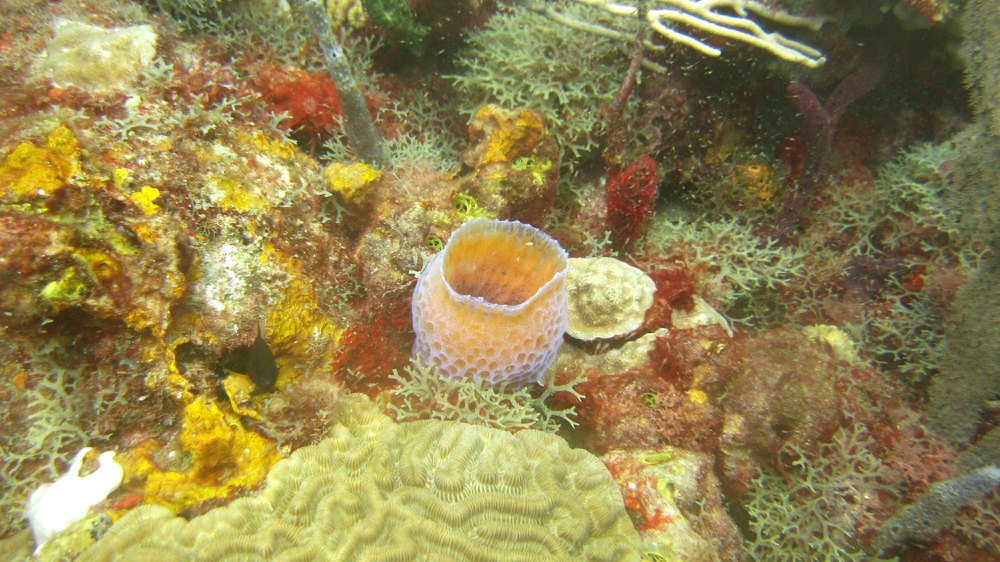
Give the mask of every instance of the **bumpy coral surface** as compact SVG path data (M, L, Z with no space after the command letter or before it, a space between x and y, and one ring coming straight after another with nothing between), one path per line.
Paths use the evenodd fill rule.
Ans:
M425 268L413 293L413 325L417 335L413 353L424 362L435 364L445 375L521 385L539 380L554 359L565 331L567 319L566 274L569 259L558 243L537 229L519 222L476 220L469 221L453 233L447 245Z
M643 322L645 313L653 303L656 284L640 270L614 258L602 257L598 258L571 258L567 278L569 315L567 333L574 338L585 340L623 336L640 327Z
M117 560L437 560L497 561L502 560L639 560L636 535L611 476L594 455L571 448L558 436L535 431L507 432L452 422L430 421L397 424L372 409L371 403L355 398L339 405L340 421L325 441L299 450L275 466L261 492L186 522L161 508L139 508L129 513L93 548L77 559L90 562Z

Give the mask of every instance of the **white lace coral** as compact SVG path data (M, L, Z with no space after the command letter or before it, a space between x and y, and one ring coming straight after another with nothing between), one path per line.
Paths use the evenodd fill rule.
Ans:
M629 19L642 18L650 29L667 40L681 44L707 55L716 57L721 55L721 49L713 43L712 36L720 37L744 43L771 53L781 59L813 68L822 65L826 59L819 51L810 46L776 32L769 32L751 17L756 16L787 27L801 27L816 31L826 22L825 18L794 15L756 0L654 0L642 11L640 3L619 2L611 0L573 0L578 3L596 7L618 18L623 22L621 28L609 26L602 23L579 21L568 16L549 5L529 4L531 8L564 25L586 32L621 40L631 40L632 34L625 31ZM647 41L647 49L660 50L662 46ZM646 61L654 70L664 70L657 64Z

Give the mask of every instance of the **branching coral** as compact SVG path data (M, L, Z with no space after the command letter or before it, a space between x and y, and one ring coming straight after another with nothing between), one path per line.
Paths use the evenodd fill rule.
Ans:
M919 145L904 151L893 161L882 166L874 186L853 185L846 183L835 187L836 192L830 195L830 203L820 211L820 216L849 238L852 252L857 254L874 255L881 253L909 253L920 252L936 256L954 247L951 243L960 240L957 228L957 215L950 211L943 196L950 187L949 164L956 156L955 147L950 143Z
M950 311L955 289L943 290L946 285L958 285L977 267L983 247L971 241L961 228L961 213L949 205L949 193L957 188L951 171L958 151L952 142L911 147L881 167L875 185L849 184L838 185L819 215L832 226L849 246L848 253L853 255L855 276L860 279L865 268L881 271L879 300L865 311L863 340L865 352L884 366L899 371L910 383L921 383L938 371L944 348L944 319Z
M722 52L714 43L697 35L716 36L745 43L769 52L782 59L812 68L823 64L826 59L816 49L777 33L765 31L757 22L750 18L750 14L784 25L818 30L826 20L819 18L796 16L765 3L752 0L662 0L644 8L641 2L634 5L606 0L575 0L579 3L598 7L620 19L641 18L648 27L667 40L683 45L710 56L719 56ZM603 24L575 19L549 6L534 6L540 11L557 21L576 30L628 41L632 35L619 29L620 24ZM647 65L663 72L663 68L647 61ZM662 49L650 43L648 49ZM697 30L692 35L687 29Z
M749 524L755 538L748 544L748 551L755 560L813 561L818 560L862 561L871 559L857 539L859 532L874 530L873 525L881 516L886 494L892 494L893 488L885 479L884 467L872 451L875 442L860 424L854 423L835 432L831 442L823 445L814 457L794 448L789 452L796 457L787 478L775 473L763 472L757 478L745 506L750 516Z
M757 236L750 225L731 218L718 221L688 223L683 220L658 220L651 227L645 241L650 251L665 250L668 254L677 256L696 277L699 291L709 302L718 302L728 313L738 303L752 296L759 301L765 301L762 295L794 282L805 274L805 256L800 248L781 246L775 238Z
M401 371L394 371L390 378L400 385L390 392L394 400L388 403L397 420L429 419L450 420L509 430L530 428L541 430L554 431L560 428L559 420L575 427L575 408L553 409L545 401L555 393L565 392L580 400L585 397L573 388L580 380L573 380L566 384L556 384L551 380L540 394L531 392L528 388L512 389L505 385L493 386L481 381L452 378L441 374L435 367L421 364L417 359Z

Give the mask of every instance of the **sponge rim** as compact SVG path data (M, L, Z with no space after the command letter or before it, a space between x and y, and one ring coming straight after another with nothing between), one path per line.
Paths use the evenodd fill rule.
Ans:
M427 269L437 267L443 283L450 296L458 302L474 306L487 306L494 310L504 312L515 312L528 307L545 293L549 287L567 276L569 265L569 255L554 238L534 226L515 220L477 219L468 220L452 233L444 248L428 262ZM561 260L561 267L527 299L515 305L509 305L491 302L482 297L465 294L454 289L444 272L444 263L453 240L466 229L481 228L492 230L508 230L514 235L523 233L527 237L541 242Z

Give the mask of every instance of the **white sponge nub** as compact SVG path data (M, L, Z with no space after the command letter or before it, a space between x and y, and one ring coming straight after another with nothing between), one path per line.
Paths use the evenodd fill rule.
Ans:
M67 473L60 477L54 482L40 486L29 497L26 508L27 517L31 526L36 545L36 555L46 542L72 524L84 518L90 509L102 501L122 483L124 472L122 466L115 462L113 452L104 452L98 456L98 468L92 473L85 476L79 476L85 454L93 449L87 447L76 454Z

